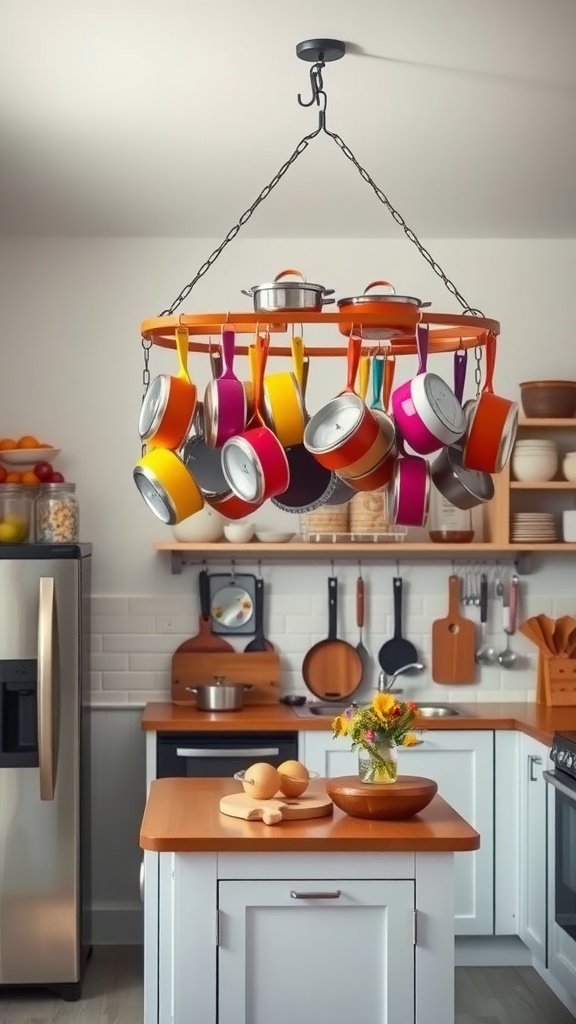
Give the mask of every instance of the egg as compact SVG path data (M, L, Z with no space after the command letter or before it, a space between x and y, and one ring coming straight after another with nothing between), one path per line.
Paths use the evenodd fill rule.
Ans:
M250 766L244 773L244 778L242 783L244 790L248 795L257 800L270 799L277 793L280 787L280 779L279 774L276 768L270 764L265 762L257 762Z
M297 797L303 794L309 785L309 772L305 765L296 760L289 760L284 762L279 766L278 771L280 778L279 787L282 793L288 797Z

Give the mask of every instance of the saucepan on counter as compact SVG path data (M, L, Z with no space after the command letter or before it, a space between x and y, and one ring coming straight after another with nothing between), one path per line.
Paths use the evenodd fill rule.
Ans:
M314 311L321 312L324 305L333 303L334 299L327 297L334 294L334 289L328 289L323 285L309 283L299 270L291 269L285 269L275 276L274 282L256 285L249 289L242 289L242 293L253 299L254 310L258 312L291 311ZM287 276L297 276L298 281L284 281Z
M427 371L428 345L429 333L427 325L418 325L416 339L419 362L416 376L399 386L392 394L392 408L397 430L413 451L421 455L431 454L444 446L456 443L466 431L466 419L461 405L449 385L440 376Z
M362 327L362 338L369 340L383 340L413 333L421 318L421 309L431 304L411 296L396 295L393 285L386 281L378 280L367 285L362 295L337 300L340 313L349 313L352 319L358 313L382 313L382 322L375 327ZM349 334L355 329L353 323L340 324L340 333ZM381 288L381 292L368 294L375 287Z
M176 376L164 374L155 377L146 392L139 415L139 431L141 439L157 447L176 449L186 437L194 415L197 393L195 385L191 381L187 369L188 347L189 336L186 328L178 327L175 331L176 350L179 364L179 371Z
M243 693L252 689L251 685L227 682L224 677L216 676L211 684L201 685L193 687L188 686L185 690L196 694L196 706L199 710L211 712L233 711L243 709Z
M486 376L481 395L467 408L468 424L463 445L463 461L466 468L478 470L487 473L499 473L505 466L510 456L516 436L518 420L518 404L493 393L493 377L496 355L496 336L490 332L487 337L485 349L486 357Z

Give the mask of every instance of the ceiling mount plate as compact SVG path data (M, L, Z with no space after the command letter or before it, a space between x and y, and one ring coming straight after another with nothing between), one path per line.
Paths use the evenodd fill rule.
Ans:
M326 63L332 62L340 59L345 55L346 49L346 43L340 40L320 38L302 41L296 45L296 53L298 58L311 63L320 61Z

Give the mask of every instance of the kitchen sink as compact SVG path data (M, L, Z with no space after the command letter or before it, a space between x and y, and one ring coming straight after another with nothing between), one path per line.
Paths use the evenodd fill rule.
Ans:
M295 715L300 718L323 717L334 718L353 702L348 700L346 703L328 703L316 702L291 708ZM457 705L434 702L427 702L419 705L419 716L425 718L473 717L473 713ZM369 702L359 703L357 707L367 707Z

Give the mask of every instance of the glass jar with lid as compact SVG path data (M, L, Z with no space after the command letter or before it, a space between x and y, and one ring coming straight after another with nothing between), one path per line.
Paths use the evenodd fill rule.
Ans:
M43 543L69 543L79 541L79 508L75 492L76 484L63 482L61 483L47 483L42 485L39 497L36 502L36 541Z
M33 518L33 496L30 488L19 484L1 484L0 489L0 544L14 544L23 543L29 540Z

